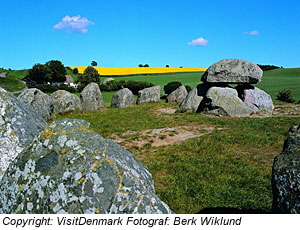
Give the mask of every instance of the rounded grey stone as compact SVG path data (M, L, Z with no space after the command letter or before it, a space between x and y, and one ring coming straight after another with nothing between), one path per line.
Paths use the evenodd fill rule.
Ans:
M124 108L129 107L133 105L135 105L135 99L133 94L128 88L124 88L119 90L113 95L111 103L111 107L118 108Z
M138 91L138 95L137 104L150 103L157 102L161 101L160 100L161 87L158 85L156 86L155 86L143 89L143 90Z
M59 113L63 113L81 109L81 103L79 97L67 91L63 90L57 90L59 91L55 91L51 96L52 102L53 100L53 108L54 106L53 112Z
M97 83L90 83L84 88L80 94L80 99L81 103L82 111L96 111L104 107L104 103L103 99L102 94L99 87Z

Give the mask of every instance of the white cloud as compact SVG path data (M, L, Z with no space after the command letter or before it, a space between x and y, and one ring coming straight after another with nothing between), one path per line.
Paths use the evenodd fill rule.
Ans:
M258 35L259 34L258 30L254 30L249 32L244 32L244 34L253 35Z
M61 21L55 25L54 26L53 28L57 30L61 30L66 29L68 32L73 33L85 33L89 30L86 29L87 26L91 24L95 24L95 23L90 21L86 18L79 15L71 17L67 15L64 17L63 17Z
M188 45L193 46L208 46L208 40L207 40L202 37L195 39L188 43Z

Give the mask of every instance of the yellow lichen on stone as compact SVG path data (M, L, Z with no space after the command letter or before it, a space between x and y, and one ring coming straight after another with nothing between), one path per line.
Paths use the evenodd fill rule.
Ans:
M101 213L100 212L100 211L97 207L95 210L96 215L97 214Z
M64 147L61 151L62 154L65 154L66 153L66 149Z
M78 184L81 184L84 180L86 178L82 177L78 182Z
M24 188L25 184L22 184L18 186L18 191Z
M46 139L50 139L53 134L54 133L50 130L47 130L46 132L45 128L41 134L41 136L42 136Z

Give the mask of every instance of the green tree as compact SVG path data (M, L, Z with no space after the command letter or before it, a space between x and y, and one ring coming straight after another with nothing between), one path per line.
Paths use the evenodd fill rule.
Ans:
M36 64L29 70L29 74L23 79L27 82L31 82L32 81L38 84L43 84L49 82L50 82L52 73L48 66L41 64Z
M138 67L143 67L143 64L139 64Z
M79 72L78 73L78 68L74 68L73 70L73 74L78 74Z
M91 64L93 66L97 66L97 62L96 61L92 61Z
M65 76L67 72L64 66L61 61L56 60L53 60L46 62L45 66L46 66L50 69L51 73L50 83L51 82L64 82L66 81L66 77Z
M96 82L94 83L100 84L100 75L96 69L94 67L88 66L84 71L84 73L78 77L77 82L79 83L79 87L78 85L80 91L91 82Z
M147 64L145 64L144 67L149 67L149 65Z

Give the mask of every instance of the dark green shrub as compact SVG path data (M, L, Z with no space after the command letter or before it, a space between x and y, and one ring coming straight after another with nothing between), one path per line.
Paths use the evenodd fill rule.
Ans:
M74 68L73 70L73 74L78 74L79 72L78 73L78 68Z
M193 89L188 85L185 86L185 87L188 93Z
M154 86L152 83L148 82L141 81L139 82L131 80L129 81L128 81L124 84L124 88L129 88L127 89L131 90L134 95L138 95L138 91L146 88Z
M182 83L177 81L173 81L175 82L170 82L166 85L164 87L165 94L169 95L171 93L175 90L182 85Z
M284 102L291 103L295 102L295 101L292 96L291 93L292 93L291 90L287 90L286 89L279 91L279 92L276 97L277 100Z
M84 71L84 72L81 76L80 74L76 82L79 83L78 88L79 91L81 92L85 86L92 82L99 84L100 84L100 75L96 69L90 66L88 66Z
M114 80L113 80L111 81L110 81L105 84L101 84L100 86L100 90L103 91L116 91L122 88L122 84Z

